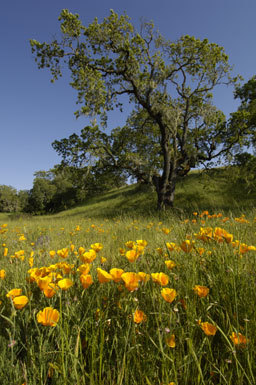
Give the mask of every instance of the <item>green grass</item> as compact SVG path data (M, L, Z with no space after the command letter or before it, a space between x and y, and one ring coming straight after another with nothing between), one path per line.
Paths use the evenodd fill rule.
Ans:
M177 188L176 206L182 208L159 215L152 207L155 200L154 192L147 187L129 186L114 190L90 200L84 205L51 216L33 217L0 215L0 271L5 271L0 280L0 362L1 384L54 385L167 385L173 382L177 385L252 385L256 383L256 365L255 361L256 329L255 250L250 250L243 244L256 246L254 195L246 193L244 186L239 184L231 189L223 172L218 170L207 175L196 173L190 175ZM129 291L122 280L118 282L99 283L97 272L97 267L109 272L113 267L122 269L126 272L145 272L151 278L146 282L139 282L137 290ZM94 283L85 290L82 286L77 268L85 262L86 256L79 248L83 247L87 252L96 241L104 246L91 264L90 273ZM73 286L65 291L60 290L51 298L47 298L43 292L39 277L51 277L52 282L61 280L57 273L72 280ZM148 244L132 264L125 255L121 255L120 248L130 250L124 243L138 240L146 240ZM37 321L38 312L50 306L59 311L60 318L55 327L44 326ZM6 295L12 288L20 288L30 301L23 309L17 309ZM166 302L161 294L163 287L174 288L178 294L171 304ZM164 287L152 280L151 274L161 272L168 276L169 283ZM215 336L205 335L199 321L214 324L217 329ZM196 284L209 287L209 294L201 298L193 290ZM241 333L246 339L246 343L235 345L230 337L233 333ZM145 322L135 323L133 316L137 309L142 310L147 317ZM65 259L60 256L50 257L49 251L68 248L68 255ZM196 235L208 228L212 228L212 236L204 240ZM186 253L181 247L186 239L194 246ZM167 340L171 335L175 335L176 347L168 347ZM233 245L223 231L215 228L225 229L238 243ZM176 265L172 270L168 270L165 260L173 260ZM211 215L221 212L223 216L198 215L207 209ZM168 249L168 241L176 244L175 250ZM36 270L28 272L31 262ZM217 231L222 232L223 237L217 238Z

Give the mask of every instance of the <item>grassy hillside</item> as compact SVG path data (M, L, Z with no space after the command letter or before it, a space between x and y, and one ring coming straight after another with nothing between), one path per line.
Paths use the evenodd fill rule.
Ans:
M244 183L240 182L235 183L230 183L230 179L227 171L222 169L217 169L206 172L194 172L178 182L176 190L175 207L178 213L183 212L185 216L195 210L201 211L202 210L221 211L226 212L230 211L239 213L243 211L247 211L255 206L256 198L256 191L248 192ZM99 196L92 198L82 205L72 209L56 214L55 217L71 216L76 217L83 215L90 217L97 218L114 217L123 215L134 216L140 215L146 217L157 214L156 205L156 194L153 187L136 185L137 184L109 191Z
M231 211L235 214L250 210L255 207L256 197L256 191L249 191L243 181L232 182L228 171L222 168L203 172L195 171L191 173L186 177L178 181L176 190L175 205L175 213L181 215L188 215L195 210L200 211L204 210L228 212ZM138 216L149 217L159 215L156 209L156 203L157 199L155 191L152 186L138 185L134 184L103 193L90 199L81 205L76 207L50 216L54 218L73 217L74 221L81 216L89 218L112 218L122 216L128 216L133 217ZM16 219L20 215L0 213L0 221L6 220L10 217Z

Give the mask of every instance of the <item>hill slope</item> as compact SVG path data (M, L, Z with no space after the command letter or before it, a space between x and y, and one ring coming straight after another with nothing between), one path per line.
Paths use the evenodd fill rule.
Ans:
M248 192L244 183L240 181L231 184L227 171L223 169L216 169L205 172L193 172L183 179L178 182L176 190L175 208L188 213L195 210L225 211L231 211L240 213L245 210L255 207L256 199L256 191ZM135 215L148 216L156 214L156 194L153 187L135 184L116 189L90 199L84 204L72 209L64 211L54 215L56 217L84 215L95 218L115 217L121 215L137 216Z

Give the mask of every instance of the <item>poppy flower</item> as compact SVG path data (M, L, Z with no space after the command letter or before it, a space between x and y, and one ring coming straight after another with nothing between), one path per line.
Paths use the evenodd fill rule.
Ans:
M80 257L81 261L84 263L91 263L93 262L97 255L95 250L91 249L87 252L83 253Z
M207 336L214 336L216 334L217 328L217 327L210 323L206 322L200 322L200 326L201 328Z
M245 346L249 341L245 336L240 333L238 333L232 332L232 336L231 334L230 338L234 344L234 345L238 345Z
M140 255L141 254L137 252L137 251L133 249L126 252L126 257L129 261L130 262L132 263L136 261Z
M189 253L193 248L194 244L193 240L191 243L191 241L187 239L188 240L183 241L180 246L182 250L186 253Z
M172 270L176 265L176 263L174 261L170 260L166 260L165 263L166 267L170 270Z
M59 288L57 284L51 282L51 283L47 284L49 285L43 289L43 291L44 295L48 298L52 298L56 293Z
M135 242L133 241L129 241L125 243L125 246L131 249L135 246Z
M161 273L152 273L151 276L154 282L155 282L161 285L161 286L165 286L167 285L169 281L169 277L164 273L160 272Z
M92 276L88 274L81 274L80 279L80 281L84 289L86 289L93 284Z
M138 273L139 279L140 281L144 282L148 282L150 278L150 274L148 274L144 272L140 272Z
M57 253L53 250L50 250L49 253L50 257L53 258L54 258L54 257L56 254Z
M6 271L3 269L1 270L0 271L0 279L4 279L6 275Z
M173 333L172 335L167 337L166 341L167 345L171 348L175 348L176 345L175 340L175 336Z
M96 243L91 245L91 249L93 249L97 254L103 247L104 246L100 243Z
M54 309L51 307L47 307L45 308L37 314L37 322L40 323L45 326L50 326L55 327L59 320L59 314L58 310Z
M78 267L77 271L80 273L85 275L89 273L91 265L88 263L84 264L83 264Z
M137 323L145 322L147 318L146 314L142 311L137 309L134 313L133 318L134 322Z
M137 240L136 242L138 246L142 246L144 249L147 245L149 243L145 240Z
M81 255L85 252L85 248L81 247L79 247L78 251L79 255Z
M170 252L175 250L176 248L176 244L172 242L166 242L166 245L168 249Z
M21 309L26 306L26 305L28 302L29 301L27 296L18 296L14 298L13 299L13 303L15 308L20 310Z
M22 291L22 289L15 289L17 288L10 290L6 295L7 298L12 298L13 300L13 298L21 295Z
M37 278L36 283L37 281L37 284L40 289L40 290L44 290L48 286L51 281L51 277L48 275L44 277L41 277Z
M161 294L165 301L169 303L172 303L177 295L177 293L175 289L165 288L164 287L161 291Z
M71 279L70 279L67 278L63 279L58 282L58 286L59 286L61 290L67 290L71 287L72 287L74 283L73 282Z
M122 269L116 268L112 268L110 271L110 273L115 283L116 282L120 282L121 280L121 276L124 272L124 270Z
M125 282L125 286L128 290L129 291L133 291L137 289L138 289L139 285L140 277L137 273L133 272L127 272L123 274L122 275L121 277L124 282Z
M195 287L193 289L196 294L201 298L202 298L207 296L209 292L209 288L208 288L205 286L195 285Z
M112 280L113 280L113 279L112 275L105 271L105 270L98 268L97 269L98 279L100 283L106 283Z

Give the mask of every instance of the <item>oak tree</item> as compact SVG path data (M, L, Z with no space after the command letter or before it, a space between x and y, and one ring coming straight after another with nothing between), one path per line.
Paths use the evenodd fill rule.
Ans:
M214 88L218 85L236 83L236 78L231 76L232 70L225 52L223 48L205 39L201 40L187 35L181 37L176 41L169 41L154 29L153 23L146 23L137 31L126 14L120 15L111 10L110 15L101 22L96 18L87 26L83 26L78 14L73 14L65 9L59 14L61 37L49 43L30 40L32 51L39 68L50 68L53 82L62 76L63 68L68 68L71 76L70 86L77 91L77 103L81 106L75 113L77 117L84 115L93 117L98 116L103 128L95 130L95 125L85 128L83 140L91 155L94 147L96 156L103 162L133 170L134 175L152 181L157 193L159 210L173 204L177 177L184 176L193 168L218 157L230 150L243 134L243 128L226 122L224 114L213 105L212 101ZM104 135L104 128L107 124L107 113L118 107L122 111L124 100L123 96L127 96L129 102L134 105L134 110L125 127L113 129L112 133ZM61 144L56 144L56 149L62 152Z

